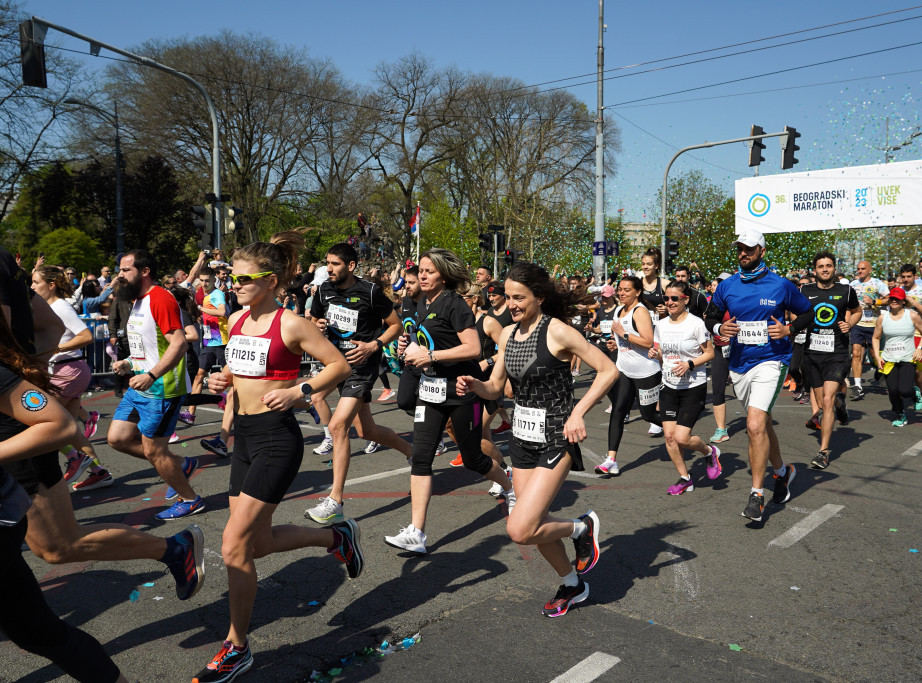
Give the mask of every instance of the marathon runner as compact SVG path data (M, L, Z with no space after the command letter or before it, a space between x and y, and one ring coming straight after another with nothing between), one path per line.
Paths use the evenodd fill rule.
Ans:
M860 321L850 330L851 354L851 367L853 378L853 399L858 400L863 398L865 393L862 387L862 365L866 351L871 350L871 341L879 314L881 305L885 305L889 290L886 284L871 274L871 264L867 261L860 261L857 267L857 278L850 282L850 286L855 290L862 312Z

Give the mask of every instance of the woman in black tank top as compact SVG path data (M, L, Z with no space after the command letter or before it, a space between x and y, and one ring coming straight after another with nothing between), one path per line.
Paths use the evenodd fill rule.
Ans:
M518 505L510 514L506 529L514 542L525 545L535 544L560 577L562 584L556 594L544 607L544 615L551 617L563 616L572 604L586 600L589 586L580 577L596 565L599 555L599 519L592 510L576 519L561 519L548 516L549 509L569 471L584 469L578 443L587 437L583 415L601 399L619 375L611 361L566 322L571 314L569 294L557 290L544 269L534 264L520 263L512 268L505 283L507 300L515 325L504 330L494 372L486 383L469 375L458 379L457 390L460 395L471 391L486 399L495 399L501 394L508 376L514 389L513 440L510 448ZM576 355L596 370L595 379L582 399L574 405L570 361ZM572 567L563 543L563 538L573 538L576 551L576 569Z
M651 248L642 255L641 268L643 273L641 297L648 307L654 311L658 317L665 317L666 313L664 294L664 289L668 281L660 277L661 255L659 249Z

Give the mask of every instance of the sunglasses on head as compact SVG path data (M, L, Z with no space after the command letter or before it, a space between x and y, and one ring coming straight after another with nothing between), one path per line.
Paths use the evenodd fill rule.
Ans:
M663 297L665 301L678 302L686 298L688 298L684 295L680 296L665 296Z
M234 284L244 285L258 279L266 277L273 274L273 271L260 272L262 273L237 275L230 274L229 276Z

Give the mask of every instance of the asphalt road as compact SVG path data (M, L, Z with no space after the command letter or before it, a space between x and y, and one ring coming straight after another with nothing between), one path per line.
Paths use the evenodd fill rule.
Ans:
M810 412L784 392L774 413L785 459L798 467L789 504L768 507L761 524L740 517L749 492L747 444L739 403L730 399L731 440L723 445L723 476L710 483L697 456L691 471L700 485L680 498L665 495L677 477L660 439L649 438L640 420L628 424L619 459L621 476L601 479L590 472L606 453L607 416L602 403L590 413L584 452L589 472L571 474L552 511L573 518L592 507L601 519L602 557L589 575L590 599L561 619L546 619L540 609L558 587L555 575L532 547L515 546L504 533L505 506L487 495L488 484L474 474L448 465L456 450L438 459L428 525L430 555L418 558L385 545L382 537L409 523L408 466L394 450L362 455L363 442L355 438L345 512L360 523L367 564L363 576L351 582L340 564L318 548L280 554L257 560L260 582L250 637L256 663L246 681L305 681L316 671L342 670L338 680L430 680L449 675L453 681L770 680L918 680L922 667L922 631L917 614L922 598L919 509L922 457L922 416L915 416L904 429L893 428L884 390L871 386L865 400L850 403L852 422L834 432L832 465L823 472L807 467L817 448L817 437L803 426ZM96 562L51 566L25 552L51 606L60 616L98 637L130 681L187 681L213 657L227 629L226 573L220 555L221 534L226 520L229 461L205 453L197 442L218 430L220 413L204 406L194 427L182 428L175 453L201 457L192 484L207 500L207 511L193 518L205 532L207 576L203 589L187 603L176 600L172 577L155 561ZM72 496L80 522L121 521L163 536L179 531L185 522L156 523L166 487L146 464L113 452L103 440L116 401L110 393L94 394L85 404L104 414L95 440L105 465L118 477L115 486ZM302 515L327 489L333 475L324 458L310 452L322 435L306 414L301 418L307 447L300 474L275 515L276 523L313 524ZM65 681L58 669L4 641L0 643L0 680ZM406 433L412 420L391 404L373 404L378 421ZM348 657L419 634L413 647L384 656ZM707 412L695 432L706 438L714 431L713 417Z

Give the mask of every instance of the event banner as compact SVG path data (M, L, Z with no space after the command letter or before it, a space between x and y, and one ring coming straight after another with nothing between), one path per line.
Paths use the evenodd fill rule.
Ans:
M735 226L737 233L753 228L766 233L900 226L922 224L922 160L823 170L740 179L735 182L736 215Z

